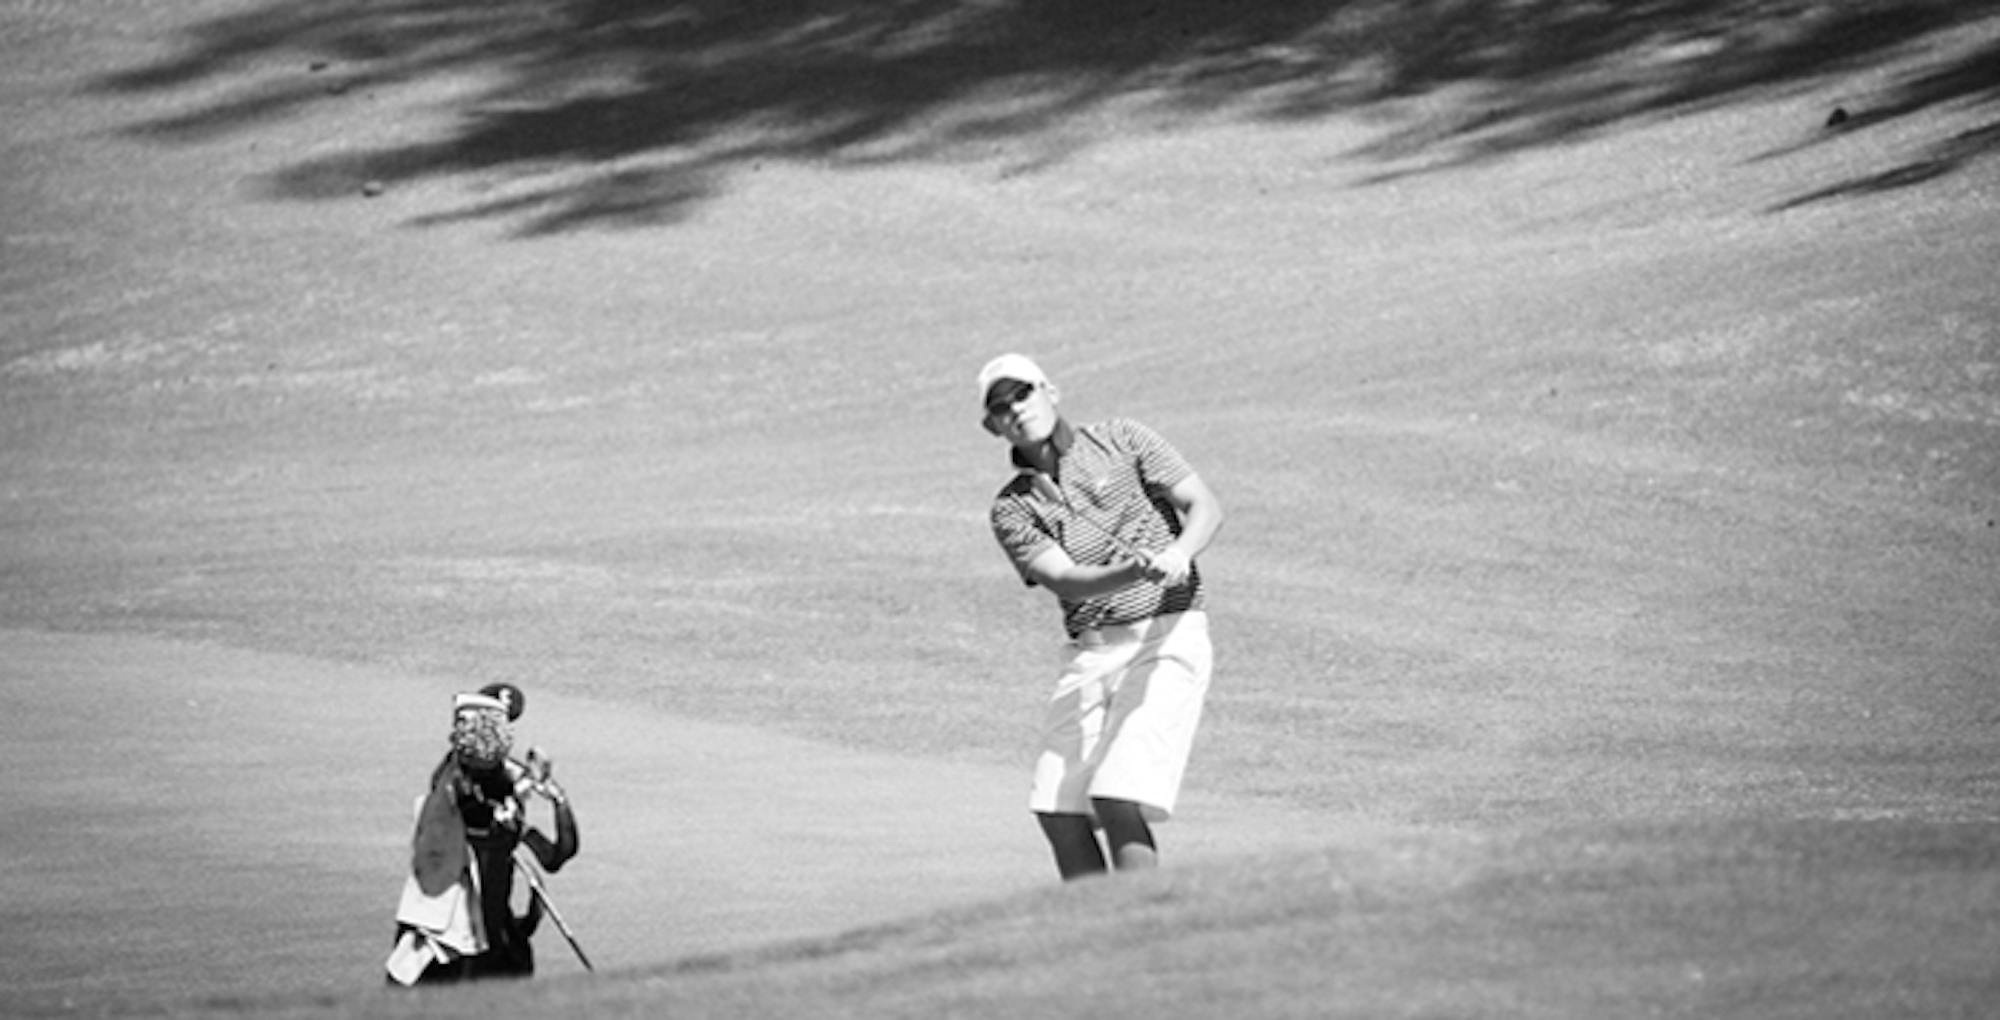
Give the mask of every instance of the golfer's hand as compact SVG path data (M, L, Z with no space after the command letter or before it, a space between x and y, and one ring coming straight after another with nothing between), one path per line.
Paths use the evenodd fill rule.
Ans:
M545 784L550 781L554 761L539 746L529 748L526 756L525 763L529 779L537 785Z
M1165 587L1173 587L1185 583L1190 576L1192 565L1190 557L1178 548L1171 546L1148 556L1142 566L1148 579Z

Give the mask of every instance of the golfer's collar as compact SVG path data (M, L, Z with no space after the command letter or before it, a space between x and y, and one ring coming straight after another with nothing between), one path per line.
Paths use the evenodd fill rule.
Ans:
M1076 434L1072 426L1064 419L1058 419L1049 441L1056 451L1059 460L1066 455L1075 444ZM1013 465L1017 468L1033 470L1034 465L1024 457L1020 449L1011 449L1010 453Z

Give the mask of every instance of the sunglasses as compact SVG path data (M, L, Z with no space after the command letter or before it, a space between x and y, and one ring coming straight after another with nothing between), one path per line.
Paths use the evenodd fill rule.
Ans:
M1016 381L999 389L996 393L985 405L986 417L991 421L1004 421L1012 416L1017 405L1029 398L1038 387L1031 383Z

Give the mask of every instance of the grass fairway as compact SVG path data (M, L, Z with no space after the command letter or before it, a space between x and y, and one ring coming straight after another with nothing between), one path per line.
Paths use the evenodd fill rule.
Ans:
M0 210L0 766L5 768L0 979L23 1014L232 1016L1979 1017L2000 997L2000 311L1993 4L1551 5L1250 4L1226 17L1203 4L751 5L0 0ZM1060 887L1021 802L1031 724L1058 628L1053 604L1013 580L983 523L1006 456L976 425L971 373L1007 348L1040 357L1078 420L1130 414L1175 439L1231 510L1211 554L1219 672L1181 816L1161 830L1164 872ZM527 736L550 747L580 805L585 851L553 889L600 968L586 976L546 932L536 981L402 997L377 987L415 788L439 749L448 694L497 679L531 692Z
M1673 1016L1975 1016L1992 988L1990 934L1995 921L1993 828L1837 823L1736 823L1546 833L1497 845L1461 846L1434 838L1178 871L1131 882L1022 897L1003 904L739 956L692 960L624 986L551 988L546 1005L581 1002L595 1015L949 1015L969 1017L1215 1015L1376 1017L1669 1015Z
M1864 822L1742 822L1598 827L1490 841L1421 835L1278 857L1249 856L1124 880L1035 892L813 939L782 941L739 952L693 956L600 979L574 976L499 987L374 998L212 1000L172 1012L290 1016L527 1016L558 1009L598 1016L1179 1016L1218 1015L1349 1017L1537 1016L1978 1017L1992 991L1992 931L1996 922L1995 827Z

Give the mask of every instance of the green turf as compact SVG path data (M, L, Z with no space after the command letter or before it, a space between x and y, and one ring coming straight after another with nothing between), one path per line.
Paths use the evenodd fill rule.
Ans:
M1176 439L1231 510L1212 554L1219 679L1189 781L1218 808L1185 824L1226 830L1229 804L1294 811L1337 831L1310 850L1186 864L1136 880L988 896L847 932L630 960L604 974L408 998L324 984L327 967L280 953L237 988L161 988L72 951L144 905L23 874L7 925L29 1010L203 1015L1977 1017L1996 996L1994 727L2000 723L2000 347L1990 58L1996 26L1935 4L1746 13L1742 4L1650 5L1619 27L1591 5L1540 5L1612 34L1521 34L1463 66L1427 62L1453 33L1397 32L1392 5L1357 5L1324 36L1295 34L1284 4L1237 23L1164 4L1188 49L1003 34L966 67L892 64L930 88L906 105L865 89L830 22L761 38L856 90L796 97L777 58L689 61L702 102L669 75L616 102L592 92L623 37L679 54L674 18L570 36L519 35L518 6L438 6L465 46L411 42L391 6L205 2L183 11L29 2L0 6L19 123L6 142L7 294L0 374L0 626L286 656L302 678L364 668L424 688L508 680L531 690L895 758L919 769L1017 769L1057 622L1048 598L1015 583L982 521L1005 456L977 427L969 374L998 349L1040 355L1079 418L1131 413ZM5 800L13 833L54 863L121 821L118 799L72 808L53 787ZM283 762L283 743L190 751L156 775L234 774ZM1344 76L1242 74L1224 55L1308 46ZM989 120L993 93L1054 81L1061 111ZM208 825L242 844L261 820L237 787ZM10 748L89 731L15 711ZM789 828L741 810L746 860ZM143 727L148 754L174 751L176 715ZM401 736L400 720L351 738L373 755ZM811 817L826 856L868 859ZM138 821L175 826L180 800L153 800ZM197 933L239 920L221 908L186 920ZM361 170L391 182L374 198L347 187ZM1082 68L1017 65L1044 48ZM1829 108L1877 115L1829 132Z

